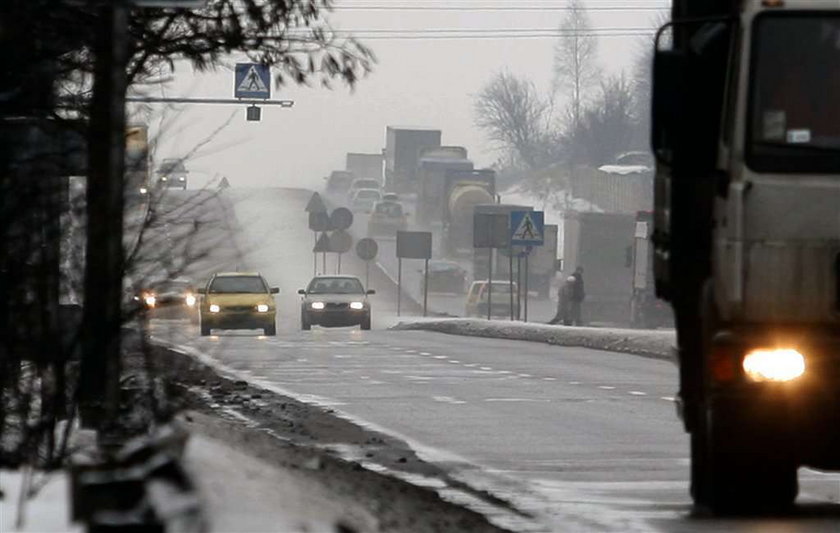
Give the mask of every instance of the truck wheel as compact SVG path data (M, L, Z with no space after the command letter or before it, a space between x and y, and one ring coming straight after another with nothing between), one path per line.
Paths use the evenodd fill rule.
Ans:
M798 492L797 470L796 465L786 452L788 447L767 432L750 430L755 428L745 428L736 412L733 417L732 408L710 412L706 434L705 459L701 459L700 464L705 471L705 477L697 488L699 499L716 514L734 514L748 512L779 512L792 505Z
M301 329L305 331L311 330L311 324L309 320L309 318L306 313L301 313Z

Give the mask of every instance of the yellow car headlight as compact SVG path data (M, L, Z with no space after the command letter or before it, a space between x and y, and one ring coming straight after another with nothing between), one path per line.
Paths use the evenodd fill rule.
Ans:
M750 352L744 357L742 365L747 376L754 381L767 381L784 382L793 380L803 375L806 367L804 355L793 349L758 349Z
M363 302L351 302L350 304L350 308L356 310L361 310L365 307L364 306Z
M191 307L195 306L197 300L195 296L191 294L187 294L185 297L185 302L187 306Z
M321 310L325 308L325 306L324 302L317 302L317 301L311 303L311 308L317 310Z
M220 312L220 306L215 304L211 304L209 307L209 311L212 313L216 313Z
M269 306L266 304L258 304L256 307L257 311L261 313L264 313L269 311Z

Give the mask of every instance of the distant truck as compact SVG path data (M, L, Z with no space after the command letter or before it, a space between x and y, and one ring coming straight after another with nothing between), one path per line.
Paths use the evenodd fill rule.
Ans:
M356 178L368 178L375 179L382 183L383 175L383 164L384 158L383 154L346 153L346 163L345 167L347 171L352 172Z
M472 171L474 167L473 162L469 160L467 150L459 146L442 146L421 149L417 165L416 175L417 189L417 220L420 225L426 227L431 227L443 224L444 219L445 205L447 198L447 176L449 172L458 171Z
M129 124L126 129L125 166L125 192L129 198L139 195L145 195L149 192L150 184L150 151L148 125L142 124Z
M483 170L448 170L445 177L443 194L440 199L441 215L443 223L442 234L443 249L448 256L468 256L472 253L473 245L473 219L476 206L491 204L495 201L496 189L495 190L496 176L495 171L487 169Z
M570 277L577 267L582 267L586 296L583 306L583 317L586 324L594 322L628 324L630 316L630 306L633 290L633 239L636 222L636 214L580 212L570 212L564 217L563 278Z
M416 176L421 150L425 148L432 148L441 146L441 130L425 128L389 126L386 129L385 166L385 186L387 191L403 193L416 191Z

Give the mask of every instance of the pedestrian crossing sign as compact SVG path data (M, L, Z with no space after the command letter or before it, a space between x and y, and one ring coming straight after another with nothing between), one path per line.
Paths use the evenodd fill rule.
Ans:
M268 66L255 63L237 63L235 69L235 84L234 98L270 99L271 93L271 89L270 70Z
M510 214L510 246L542 246L544 243L544 212L540 211L512 211Z

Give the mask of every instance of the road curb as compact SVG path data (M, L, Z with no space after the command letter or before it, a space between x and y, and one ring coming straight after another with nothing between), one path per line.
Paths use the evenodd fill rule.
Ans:
M439 319L435 320L401 321L390 329L403 330L428 331L455 335L535 342L560 346L579 347L625 353L663 360L674 361L674 351L675 339L673 331L649 331L558 326L505 321L469 319Z

